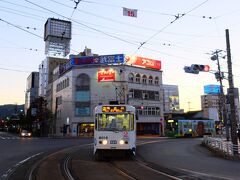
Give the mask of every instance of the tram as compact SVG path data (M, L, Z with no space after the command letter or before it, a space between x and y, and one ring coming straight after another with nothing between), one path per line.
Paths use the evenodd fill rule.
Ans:
M118 154L131 155L135 155L136 149L136 124L135 111L135 107L128 105L99 105L95 107L95 116L94 139L94 155L95 159L99 159L106 156Z

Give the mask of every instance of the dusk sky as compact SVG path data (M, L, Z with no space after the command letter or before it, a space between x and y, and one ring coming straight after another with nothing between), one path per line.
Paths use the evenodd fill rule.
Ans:
M163 80L164 84L178 85L180 94L180 108L187 110L201 110L200 96L204 94L203 86L210 84L218 84L213 73L202 72L197 75L185 73L183 68L192 64L205 64L210 65L211 70L217 70L216 62L210 59L211 53L217 49L223 50L223 55L226 55L226 43L225 30L229 28L233 69L234 86L240 88L240 64L239 60L240 54L240 0L234 0L127 0L84 0L80 1L75 9L76 3L72 0L17 0L13 1L7 0L0 0L0 80L1 84L0 93L0 105L7 104L24 104L25 99L26 81L32 71L38 71L38 66L45 57L45 43L43 39L44 29L44 25L48 18L57 18L72 21L72 29L71 54L76 54L84 50L85 46L93 50L92 52L100 55L115 54L124 54L135 55L158 60L162 62ZM133 17L123 16L123 7L133 9L137 9L137 17ZM227 59L220 58L220 62L222 71L227 72ZM224 79L224 92L228 87L228 81Z

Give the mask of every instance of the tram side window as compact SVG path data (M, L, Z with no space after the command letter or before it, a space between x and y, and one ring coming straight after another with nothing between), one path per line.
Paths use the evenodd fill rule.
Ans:
M98 123L97 119L98 121L98 116L96 114L95 116L95 131L97 128L98 124L97 121Z
M133 131L134 129L134 114L130 114L130 119L129 117L130 121L130 126L131 126L130 130Z

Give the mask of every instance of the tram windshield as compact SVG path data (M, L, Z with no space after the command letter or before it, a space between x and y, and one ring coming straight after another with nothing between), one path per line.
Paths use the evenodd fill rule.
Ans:
M134 115L132 114L127 113L125 114L97 114L96 118L97 122L97 126L99 131L130 131L134 130Z

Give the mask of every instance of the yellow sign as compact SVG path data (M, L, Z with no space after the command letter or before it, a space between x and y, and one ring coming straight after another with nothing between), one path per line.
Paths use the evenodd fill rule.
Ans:
M102 106L102 112L126 112L126 107L124 106Z

